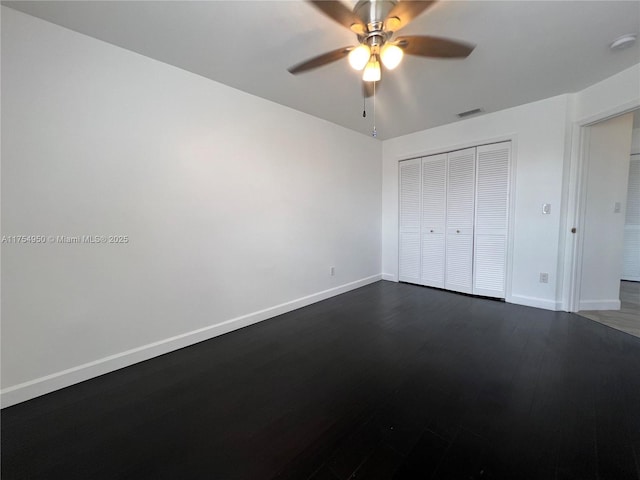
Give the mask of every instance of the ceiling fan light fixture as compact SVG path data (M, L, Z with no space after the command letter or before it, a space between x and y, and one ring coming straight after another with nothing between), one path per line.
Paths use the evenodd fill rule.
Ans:
M387 43L382 47L381 52L381 60L384 65L387 69L392 70L396 68L400 63L403 57L404 52L401 48L396 45L391 44Z
M349 52L348 59L350 64L353 69L360 71L367 65L371 56L371 52L368 46L364 44L361 44Z
M363 81L368 82L378 82L381 78L381 73L380 64L376 56L372 55L364 70L363 75Z

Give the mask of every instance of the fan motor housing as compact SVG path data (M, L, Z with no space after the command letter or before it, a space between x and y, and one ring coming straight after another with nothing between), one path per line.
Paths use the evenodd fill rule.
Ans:
M389 13L398 2L395 0L360 0L354 8L354 12L363 22L366 25L369 32L382 30L384 21Z

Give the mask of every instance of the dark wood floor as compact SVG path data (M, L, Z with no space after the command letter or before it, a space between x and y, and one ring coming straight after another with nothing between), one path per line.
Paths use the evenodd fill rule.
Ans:
M534 309L403 284L379 282L323 302L3 410L2 415L2 480L17 479L257 479L545 479L640 479L640 339L573 314Z

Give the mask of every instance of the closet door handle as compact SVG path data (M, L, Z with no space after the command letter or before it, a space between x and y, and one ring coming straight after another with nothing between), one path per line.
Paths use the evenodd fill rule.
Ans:
M460 233L460 230L456 230L456 233Z
M432 229L431 228L430 233L433 233L435 231Z

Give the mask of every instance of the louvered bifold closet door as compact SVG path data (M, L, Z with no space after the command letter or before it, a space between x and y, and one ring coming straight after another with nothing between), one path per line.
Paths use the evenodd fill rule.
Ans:
M624 234L623 263L622 280L640 281L640 154L631 155L626 206Z
M421 233L422 251L421 284L444 289L445 268L446 186L446 176L447 154L429 156L422 160L422 216Z
M466 293L472 293L473 239L474 205L475 164L476 148L471 148L454 152L448 153L447 184L446 231L446 256L445 289Z
M400 191L399 226L399 281L419 283L420 279L420 214L421 208L420 185L421 159L412 160L399 162Z
M474 249L474 279L473 294L499 298L505 298L505 287L509 190L510 161L511 157L511 142L498 143L477 147L476 194L475 207L476 211Z

